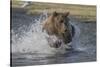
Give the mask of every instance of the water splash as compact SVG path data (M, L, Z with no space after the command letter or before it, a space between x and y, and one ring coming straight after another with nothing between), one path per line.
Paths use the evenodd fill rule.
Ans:
M52 54L61 53L65 53L66 51L63 45L61 48L51 48L48 44L48 42L46 38L45 37L45 36L49 36L44 32L42 32L42 25L41 25L43 20L47 18L47 13L46 12L42 12L44 13L39 16L41 17L31 21L33 22L28 26L23 26L19 28L21 35L20 33L20 37L18 33L16 35L15 32L12 30L11 34L12 32L12 53L16 52L23 53L39 53ZM79 37L75 35L75 36L73 39L74 46L76 42L75 40L77 39L74 39L75 38ZM75 33L78 35L79 35L79 33ZM28 31L25 30L28 29Z

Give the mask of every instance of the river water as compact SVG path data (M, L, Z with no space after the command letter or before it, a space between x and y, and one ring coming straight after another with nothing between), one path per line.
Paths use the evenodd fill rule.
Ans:
M85 62L96 61L96 22L80 22L77 20L70 17L71 21L69 22L74 25L76 30L75 31L76 33L74 39L73 37L72 45L73 49L71 50L66 50L63 48L56 49L54 48L49 47L48 43L45 37L45 35L48 35L44 32L42 32L42 28L41 23L46 17L47 16L46 12L41 13L43 14L37 15L30 15L26 14L23 10L21 10L15 9L17 10L12 10L12 16L11 21L12 19L11 26L11 65L14 66L22 66L35 65L52 64L68 63Z

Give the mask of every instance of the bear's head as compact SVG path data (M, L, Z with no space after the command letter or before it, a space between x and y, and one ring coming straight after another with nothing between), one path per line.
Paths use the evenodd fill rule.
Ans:
M47 31L46 32L50 35L55 35L58 39L62 39L64 43L68 43L71 42L72 39L70 29L69 25L70 27L69 21L69 17L68 19L69 13L70 12L62 13L53 12L46 20L47 21L44 21L43 25L43 29Z

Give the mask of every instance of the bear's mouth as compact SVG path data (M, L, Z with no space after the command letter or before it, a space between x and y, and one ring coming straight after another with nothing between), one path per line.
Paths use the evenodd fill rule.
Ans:
M57 48L58 48L63 44L67 44L71 42L72 40L71 34L66 33L62 33L62 36L60 38L58 35L58 37L54 35L49 35L49 37L47 37L47 39L49 43L50 47Z
M63 42L62 39L60 39L54 35L52 36L47 37L48 42L50 46L51 47L55 48L59 48Z
M62 42L60 40L56 40L58 41L55 41L51 47L58 48L61 46Z

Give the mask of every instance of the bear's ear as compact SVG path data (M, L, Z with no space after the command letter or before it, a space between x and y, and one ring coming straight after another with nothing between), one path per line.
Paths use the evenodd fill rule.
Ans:
M57 16L58 14L55 10L53 13L53 16Z
M69 16L70 12L67 12L65 15L66 17Z

